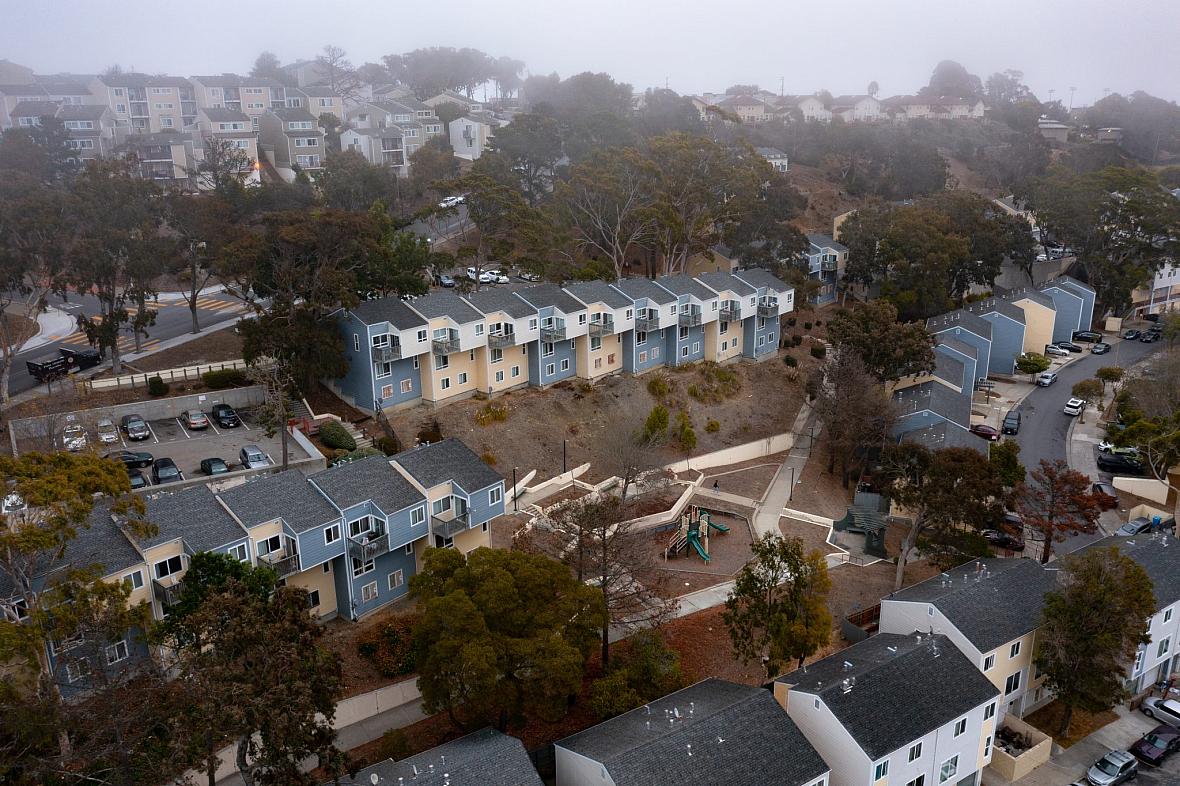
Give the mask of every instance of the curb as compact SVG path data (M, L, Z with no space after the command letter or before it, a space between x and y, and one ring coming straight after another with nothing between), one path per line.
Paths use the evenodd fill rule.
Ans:
M31 351L64 338L76 329L76 324L74 318L64 311L58 308L51 306L37 316L38 331L17 350L17 354ZM62 324L46 326L52 321L60 321ZM64 323L68 323L68 327L64 327Z

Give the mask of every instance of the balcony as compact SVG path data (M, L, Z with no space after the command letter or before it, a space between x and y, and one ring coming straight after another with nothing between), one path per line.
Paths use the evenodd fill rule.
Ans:
M764 297L759 300L757 307L757 314L761 317L776 317L779 315L778 310L778 299L774 297Z
M821 261L821 270L824 271L833 272L838 270L838 262L834 260L830 261Z
M702 320L702 315L700 310L694 308L687 312L681 311L678 316L678 324L682 327L695 327L700 325Z
M613 317L605 316L600 320L592 320L589 324L589 335L597 337L612 335L615 331Z
M279 556L277 553L273 553L260 557L260 562L274 570L280 579L300 572L301 568L298 554L293 554L286 556Z
M400 360L402 357L400 344L388 344L384 345L376 345L372 346L371 351L372 361L375 363L385 363Z
M152 579L153 595L166 607L173 605L179 600L182 590L183 580L179 579L170 584L163 584L158 580Z
M635 321L635 330L641 332L649 332L659 330L659 318L657 314L653 313L637 315Z
M736 321L740 320L740 305L732 301L728 301L721 306L719 313L719 321L724 322Z
M510 333L500 332L498 333L492 333L488 334L488 347L495 349L505 349L515 346L515 333Z
M348 552L350 557L362 562L368 562L390 551L390 540L388 534L379 529L348 538Z
M436 536L444 538L452 538L464 531L468 528L470 518L467 512L456 514L452 519L444 519L438 516L431 515L431 532Z
M445 338L434 338L432 342L432 350L435 355L449 355L460 351L460 345L458 333L454 333Z
M555 320L552 324L547 326L543 325L540 330L540 336L542 341L550 343L566 339L567 335L564 320Z

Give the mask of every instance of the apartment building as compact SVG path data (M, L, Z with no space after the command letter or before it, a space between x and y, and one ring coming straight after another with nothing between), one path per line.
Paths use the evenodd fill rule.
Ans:
M977 786L992 756L999 691L944 635L913 632L909 635L881 633L774 681L774 696L831 769L831 782L843 786Z
M123 139L122 150L135 155L140 174L143 178L154 180L162 185L183 188L192 187L191 173L194 167L195 153L191 135L175 132L130 134Z
M777 148L769 147L757 147L756 152L766 160L777 172L785 173L789 171L789 158L787 154Z
M849 252L847 247L824 234L813 233L807 235L809 247L806 253L809 277L819 282L820 287L812 302L818 304L834 303L838 294L838 282L842 279L847 262Z
M117 126L132 133L155 133L185 130L195 123L197 106L195 90L191 82L181 77L158 76L136 73L102 75L93 79L88 86L90 93L98 98L98 102L107 105L113 114Z
M245 154L245 160L239 173L246 182L255 184L259 183L259 173L256 165L259 160L258 134L253 128L250 117L240 110L227 107L210 107L198 109L193 143L195 163L200 164L208 153L208 145L214 141L231 145ZM212 188L212 183L198 182L198 187L204 189Z
M433 109L410 97L403 97L396 100L385 99L361 102L345 111L345 118L350 128L363 129L383 129L396 127L401 130L404 143L405 156L407 160L413 153L430 139L443 134L443 128Z
M531 759L520 740L503 734L490 728L485 728L418 754L396 761L389 759L359 771L348 782L356 784L375 784L427 786L542 786L543 782L534 767Z
M722 272L657 279L625 278L615 283L581 282L562 287L550 283L517 288L490 287L464 295L441 291L404 302L394 297L368 301L337 314L350 370L329 384L357 407L370 411L424 403L435 406L478 392L492 396L526 385L544 387L575 377L593 381L618 372L638 374L662 365L677 365L700 361L727 362L743 357L756 360L772 357L777 350L781 315L793 310L793 289L764 270L746 270L733 274Z
M287 91L287 103L290 108L293 101L298 101L300 107L305 109L317 119L326 114L331 115L342 123L345 116L344 99L338 95L327 85L309 85L297 88L292 88Z
M191 78L198 108L229 109L244 113L249 119L251 131L259 131L260 117L269 110L288 108L286 87L275 80L267 77L240 76L230 73L214 76L197 76Z
M501 122L488 113L472 113L451 121L448 125L449 141L455 156L461 159L471 161L477 160L488 150L495 132Z
M295 168L312 173L322 168L325 155L325 135L318 122L305 108L278 108L267 110L259 119L259 142L273 150L274 164L285 179L293 181Z
M643 786L654 783L673 783L688 786L828 786L832 774L829 766L767 690L709 678L554 743L557 786Z
M1152 314L1164 314L1180 308L1180 267L1172 262L1166 262L1153 275L1151 280L1147 285L1136 288L1132 294L1132 302L1137 314L1141 317ZM1173 193L1180 200L1180 189L1176 189Z
M342 131L340 137L341 151L354 151L363 156L370 164L388 167L394 170L398 176L408 176L410 166L408 157L406 153L403 132L399 125L379 128L348 128Z

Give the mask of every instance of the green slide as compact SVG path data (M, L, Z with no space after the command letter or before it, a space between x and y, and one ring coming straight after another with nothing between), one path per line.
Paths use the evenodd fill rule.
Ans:
M687 538L688 545L695 550L698 554L705 562L709 562L710 558L703 548L699 536L699 532L695 531L689 531Z

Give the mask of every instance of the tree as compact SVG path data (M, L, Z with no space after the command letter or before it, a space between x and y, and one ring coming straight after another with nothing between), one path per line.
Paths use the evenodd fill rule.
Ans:
M250 358L247 373L251 381L263 387L265 400L258 406L256 413L261 427L268 438L272 438L277 433L281 436L282 470L288 469L289 453L288 449L289 431L289 422L291 415L291 391L294 386L293 380L289 373L279 364L259 362L259 358Z
M410 155L411 173L411 182L415 193L420 196L433 189L438 189L436 184L452 179L458 175L459 165L449 144L441 138L431 140Z
M463 177L448 182L446 187L452 192L466 194L465 204L468 217L479 231L477 244L459 249L456 257L468 259L475 270L478 287L478 275L490 261L504 262L516 255L546 242L553 230L543 222L539 213L529 205L519 191L479 171L473 171Z
M506 158L513 171L519 175L523 192L530 205L536 206L551 191L554 168L562 153L562 139L557 121L552 118L536 114L525 113L514 116L512 123L498 129L491 143L492 149Z
M327 45L322 49L323 53L316 58L316 62L324 73L324 82L330 89L332 93L344 99L346 103L358 99L361 80L343 48L332 45Z
M392 75L412 88L419 99L424 99L447 90L461 91L471 98L477 86L500 75L507 83L509 63L501 64L479 50L469 48L431 47L399 55L387 55L382 60Z
M523 83L520 73L524 70L525 62L506 56L501 56L494 61L491 66L491 78L496 83L497 95L500 100L513 95Z
M700 114L688 96L681 96L670 90L664 89L648 89L645 94L643 105L635 117L635 129L644 137L652 137L677 132L696 134L702 133L704 129Z
M801 667L806 658L828 643L831 633L832 618L827 606L827 595L831 585L823 555L819 551L805 552L801 540L770 533L751 544L753 559L738 573L733 590L727 599L723 616L735 653L745 662L760 660L771 678L794 661Z
M1120 553L1117 547L1091 549L1062 559L1059 588L1046 593L1041 626L1038 630L1037 667L1045 677L1045 685L1065 708L1057 736L1066 736L1075 708L1095 713L1107 710L1130 697L1124 683L1127 671L1139 646L1151 642L1145 623L1156 611L1152 582L1143 569L1132 559Z
M828 474L833 473L839 461L843 486L847 489L854 462L862 460L872 448L881 446L885 441L896 418L896 414L891 400L877 380L866 369L858 354L850 351L841 351L833 354L817 372L812 388L817 392L812 407L824 428L820 431L828 447Z
M386 213L382 204L376 202L370 210L374 221L382 227L385 252L374 259L360 278L358 289L365 297L411 296L427 294L430 285L424 276L434 263L436 255L428 239L409 231L398 229L398 223Z
M190 310L193 335L200 332L197 301L203 289L217 272L217 260L226 244L232 241L239 235L234 223L234 211L230 202L216 192L199 196L174 191L163 198L167 225L172 232L174 239L169 260L172 264L170 270L185 286L181 293Z
M948 96L966 98L978 98L982 93L982 84L980 78L971 74L960 64L951 60L943 60L937 64L933 72L928 85L919 90L919 95L940 96Z
M945 448L934 451L912 442L885 448L881 461L881 474L890 500L908 512L909 524L900 546L895 577L895 589L900 589L904 580L904 571L910 552L924 535L941 536L966 526L978 530L986 528L999 521L1002 514L1001 500L1003 489L1000 478L980 452L970 448Z
M410 594L419 604L421 616L414 628L414 647L425 711L445 711L455 724L465 730L491 724L501 731L525 718L558 719L565 713L569 697L579 693L586 658L594 646L605 617L600 591L575 580L566 566L541 556L481 547L465 555L454 550L430 548L424 554L422 571L410 579Z
M1005 439L992 444L987 460L1005 488L1015 488L1024 482L1026 475L1026 467L1019 461L1020 445L1016 440Z
M251 160L246 151L237 147L232 139L217 137L210 132L202 135L201 142L202 157L194 168L186 170L187 174L195 180L199 189L215 192L219 196L228 201L240 203L242 190L244 182L254 169L255 162Z
M1045 565L1050 559L1053 543L1063 541L1066 534L1095 531L1101 511L1100 501L1090 492L1091 481L1088 477L1069 468L1063 460L1050 461L1042 458L1039 468L1031 472L1031 482L1017 486L1013 495L1016 512L1020 514L1024 524L1040 534L1044 544L1040 562Z
M323 169L317 177L316 183L323 195L325 204L330 208L354 212L368 211L374 203L380 201L388 205L396 205L399 200L399 188L398 177L391 168L370 163L359 153L353 150L339 152L331 152L326 155Z
M1147 367L1139 374L1126 382L1120 394L1119 413L1128 427L1111 433L1113 438L1119 445L1136 447L1154 477L1174 491L1180 491L1180 486L1172 474L1172 468L1180 464L1180 358L1173 354L1168 354ZM1180 496L1176 512L1180 514Z
M1122 381L1125 375L1125 371L1122 367L1112 366L1099 368L1095 374L1095 378L1102 384L1102 397L1105 397L1105 388L1108 383L1115 385Z
M1092 406L1096 403L1101 403L1103 396L1103 385L1099 380L1093 379L1087 379L1077 382L1071 390L1071 394L1076 398L1080 399L1085 403L1080 414L1079 413L1080 422L1084 423L1084 414L1086 407Z
M1049 369L1051 365L1050 359L1045 355L1033 352L1023 353L1016 358L1016 369L1021 373L1030 375L1034 377L1039 374Z
M251 70L250 75L254 77L270 78L285 84L289 83L289 78L287 74L281 67L278 57L274 53L267 51L263 51L256 59Z
M828 323L828 334L835 348L855 353L862 361L866 370L882 382L899 380L903 377L930 372L934 367L934 339L921 323L898 323L898 311L894 305L884 300L873 300L853 308L840 310Z
M625 504L633 487L647 473L663 465L662 457L653 449L653 445L645 438L644 417L634 415L630 417L619 417L608 424L600 438L604 444L612 445L612 449L603 464L603 470L619 479L621 487L619 497Z
M1167 343L1168 350L1171 351L1174 347L1177 340L1180 339L1180 314L1172 312L1165 314L1162 318L1162 328L1161 332L1164 339Z
M677 652L666 645L658 630L643 630L622 641L623 652L614 661L604 677L596 681L592 688L590 702L597 716L603 721L685 687Z

